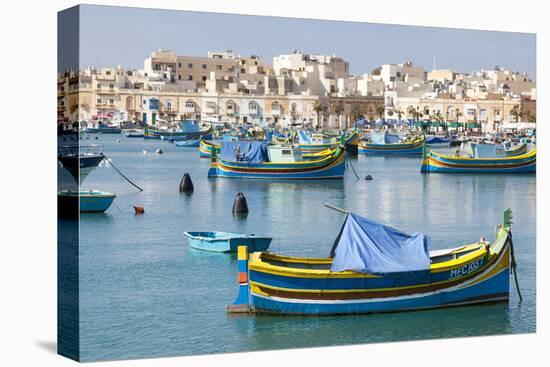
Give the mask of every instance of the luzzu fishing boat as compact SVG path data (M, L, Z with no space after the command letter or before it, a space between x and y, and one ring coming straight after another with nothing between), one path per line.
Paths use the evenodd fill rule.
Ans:
M212 148L215 147L218 149L220 148L220 145L213 142L202 139L201 138L199 146L199 150L200 158L211 158Z
M527 153L516 155L507 155L511 152L505 152L503 148L499 148L492 144L475 144L471 143L471 153L465 156L457 155L454 156L441 154L433 151L425 151L421 168L421 172L426 173L536 173L536 147ZM516 149L524 149L522 146Z
M422 154L423 148L425 144L425 138L421 136L408 137L404 138L398 135L389 134L385 132L379 133L372 132L368 141L359 142L358 147L358 153L362 153L370 155L407 155Z
M307 315L329 315L389 312L438 308L509 300L509 268L515 269L510 225L511 214L508 208L504 214L504 224L499 226L497 236L493 244L483 241L446 250L428 251L428 238L421 233L409 235L392 228L349 213L335 242L329 258L300 258L277 255L266 252L254 252L249 259L246 245L238 248L239 294L234 304L228 306L228 312L250 312Z
M206 130L200 130L198 122L194 120L183 120L178 123L179 127L178 129L169 129L163 130L152 127L145 126L144 133L144 139L157 139L168 140L193 139L197 138L212 139L212 129L210 128Z
M298 135L299 147L303 153L314 153L323 151L329 149L334 149L340 145L341 145L341 139L333 137L326 136L325 134L314 133L309 136L302 130L298 130ZM356 131L351 131L344 139L344 145L348 147L357 145L359 137Z
M339 147L329 154L318 159L304 160L299 146L275 145L269 145L265 142L252 141L248 142L222 142L220 153L213 153L211 159L211 167L207 176L211 178L220 177L255 179L289 179L293 180L314 179L343 179L345 164L345 150Z

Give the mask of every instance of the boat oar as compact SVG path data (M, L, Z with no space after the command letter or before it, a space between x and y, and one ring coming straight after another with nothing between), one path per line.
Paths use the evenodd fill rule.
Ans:
M329 208L344 214L349 214L349 211L346 210L332 205L328 203L324 203L325 207Z

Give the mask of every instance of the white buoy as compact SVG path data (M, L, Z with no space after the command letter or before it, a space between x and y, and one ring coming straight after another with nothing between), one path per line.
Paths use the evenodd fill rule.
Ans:
M122 140L119 139L117 139L116 142L118 143Z
M147 151L145 150L143 150L143 154L147 154Z

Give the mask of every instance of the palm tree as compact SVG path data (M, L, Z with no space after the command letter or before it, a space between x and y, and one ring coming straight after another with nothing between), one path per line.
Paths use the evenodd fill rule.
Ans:
M354 122L355 123L363 118L363 116L361 112L359 107L356 105L355 104L351 112L351 116Z
M336 113L338 121L338 125L340 125L340 117L344 109L343 101L342 100L338 100L335 104L334 107L334 112Z
M456 110L455 114L456 122L460 122L459 121L460 116L464 115L458 110Z
M519 122L519 118L521 114L521 113L520 109L518 105L514 105L513 109L510 112L510 114L514 116L516 122Z
M376 109L376 111L382 121L384 121L384 119L385 107L383 106L378 106Z
M323 106L320 101L318 101L318 100L314 102L313 109L315 113L316 111L317 117L317 125L319 128L321 124L320 117L321 113L323 110Z
M397 108L396 113L398 116L398 120L401 121L401 119L404 113L402 110L398 109Z

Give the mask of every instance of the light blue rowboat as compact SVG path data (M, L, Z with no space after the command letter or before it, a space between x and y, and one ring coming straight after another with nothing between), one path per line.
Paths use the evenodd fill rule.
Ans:
M208 251L229 253L230 252L237 252L237 247L240 245L247 245L250 252L267 250L272 240L272 237L258 237L252 234L250 235L222 232L184 232L184 234L188 239L190 246L196 249Z
M70 212L77 213L77 207L80 213L98 213L105 212L112 204L116 196L116 194L108 192L96 190L76 191L65 190L58 192L58 209L60 213Z
M200 141L200 139L191 139L187 140L175 140L174 142L175 146L180 147L199 147Z

